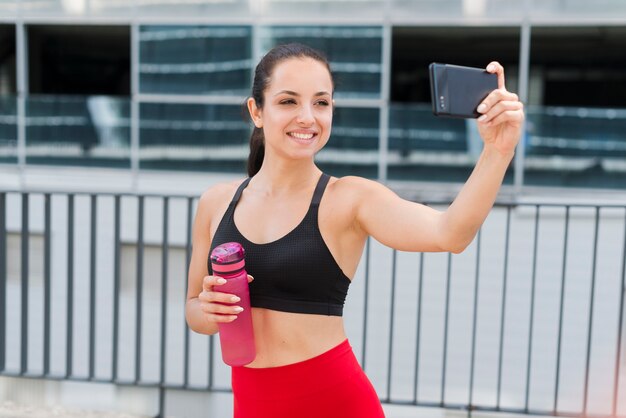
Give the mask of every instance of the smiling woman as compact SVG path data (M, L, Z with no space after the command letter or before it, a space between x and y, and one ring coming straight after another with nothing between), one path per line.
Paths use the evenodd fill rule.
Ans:
M405 251L440 251L461 252L470 244L492 206L519 137L523 112L516 95L505 90L503 67L494 60L486 70L498 75L498 87L482 103L483 116L477 124L485 146L474 172L453 204L444 212L402 199L379 183L355 176L336 178L323 173L316 164L315 155L329 142L333 117L335 83L327 60L317 51L301 44L284 44L271 49L256 67L252 93L246 104L255 127L251 137L247 179L213 186L200 199L193 230L193 250L189 269L186 317L191 330L204 334L214 334L219 331L218 325L235 321L241 310L234 295L218 290L226 281L214 275L206 257L220 244L237 241L245 248L256 353L256 357L250 364L231 368L235 418L317 418L321 417L380 418L384 415L377 393L357 361L346 335L342 318L345 299L369 236L394 249Z
M199 210L212 212L198 215L194 229L194 244L189 281L187 320L193 330L210 334L217 332L217 323L232 322L238 313L227 295L218 291L219 281L206 262L207 253L221 243L233 241L242 243L246 251L246 266L257 279L250 284L251 301L257 357L248 367L232 367L235 418L274 418L335 416L361 418L379 418L384 416L377 393L358 363L345 334L342 319L344 301L364 243L360 237L352 237L355 250L339 259L335 256L340 249L334 240L330 249L319 226L321 217L327 223L329 204L320 206L331 177L320 172L314 162L315 155L329 140L332 125L334 83L328 62L319 52L300 44L288 44L272 49L256 67L252 96L247 100L247 107L255 127L251 137L247 179L204 194L229 205L201 205ZM346 228L332 220L333 228ZM256 218L265 221L254 226Z

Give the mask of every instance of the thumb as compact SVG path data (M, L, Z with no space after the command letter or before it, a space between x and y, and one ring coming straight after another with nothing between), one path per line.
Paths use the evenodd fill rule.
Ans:
M247 276L248 280L248 283L252 282L254 280L253 276L252 276L248 274Z
M202 285L203 291L211 291L212 286L211 283L211 276L208 275L203 278L203 279Z

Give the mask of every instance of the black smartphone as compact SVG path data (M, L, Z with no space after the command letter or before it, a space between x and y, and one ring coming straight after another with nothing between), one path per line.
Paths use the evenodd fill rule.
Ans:
M488 73L485 69L448 64L430 63L429 68L432 107L434 115L461 118L476 118L480 116L476 109L486 96L498 87L497 74Z

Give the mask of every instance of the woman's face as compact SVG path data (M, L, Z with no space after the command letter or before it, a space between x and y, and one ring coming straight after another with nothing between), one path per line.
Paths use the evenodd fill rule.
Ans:
M312 158L328 141L331 131L333 105L332 96L333 87L330 75L325 65L311 58L292 58L279 63L274 69L268 86L264 93L265 102L263 109L256 109L252 100L251 112L256 126L264 129L266 153L269 149L283 156L291 158Z

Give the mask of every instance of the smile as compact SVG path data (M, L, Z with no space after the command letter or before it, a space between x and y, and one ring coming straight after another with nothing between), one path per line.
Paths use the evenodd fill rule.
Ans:
M297 139L305 140L309 140L313 138L316 135L313 133L301 133L291 132L287 134Z
M312 133L292 132L288 132L287 135L291 137L294 141L300 144L307 145L308 145L314 142L317 136L317 133Z

